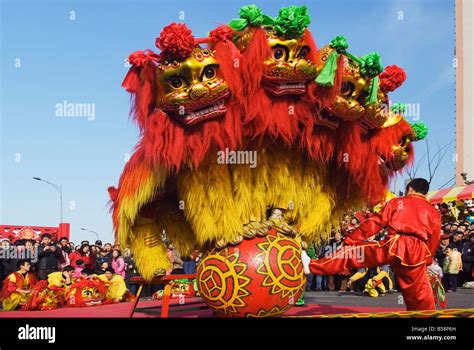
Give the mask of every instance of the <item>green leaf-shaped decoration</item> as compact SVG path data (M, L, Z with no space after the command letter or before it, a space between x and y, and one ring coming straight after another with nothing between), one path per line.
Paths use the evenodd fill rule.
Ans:
M383 67L381 63L381 58L378 52L372 52L361 58L361 62L360 71L363 76L369 77L373 78L379 74L383 71Z
M265 25L272 25L274 20L270 17L264 14L262 10L255 5L247 5L240 8L239 14L240 18L234 19L230 21L229 26L233 29L237 31L242 31L249 26L253 27L257 27Z
M418 141L423 139L426 138L426 137L428 133L428 128L424 122L418 122L411 124L411 126L415 135L415 141Z
M343 53L347 50L349 46L345 37L341 35L339 35L334 38L334 39L331 40L330 46L335 49L338 53Z
M264 19L264 15L262 10L255 5L247 5L240 8L239 14L240 18L247 20L250 25L253 26L259 26L263 23Z
M279 35L286 38L296 38L302 36L305 30L310 23L310 18L306 6L289 6L281 8L278 15L274 20L274 27L278 34Z

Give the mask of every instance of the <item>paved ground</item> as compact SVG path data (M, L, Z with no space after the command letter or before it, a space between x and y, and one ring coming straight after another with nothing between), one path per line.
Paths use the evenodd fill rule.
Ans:
M366 306L389 307L404 307L403 300L400 293L395 293L380 297L375 298L367 296L361 293L351 292L306 292L305 299L307 304L335 305L342 306ZM469 289L459 288L456 293L447 293L447 308L474 308L474 289Z
M391 294L384 297L372 298L359 293L341 292L306 292L306 307L292 307L285 316L305 316L321 314L335 314L369 312L369 313L380 312L405 311L404 303L399 304L401 297L400 293ZM48 311L22 311L0 312L0 317L16 317L20 318L43 317L128 317L132 303L124 303L82 308L64 308ZM474 289L459 289L457 293L449 293L447 308L451 309L460 308L474 308ZM200 305L175 305L173 311L182 307L182 312L170 314L174 317L214 317L213 311L203 307L202 299L196 298L188 301L196 301ZM161 311L149 309L147 313L138 310L133 317L159 317ZM160 305L161 301L145 301L149 298L142 298L138 307L156 307ZM172 304L177 304L178 300L173 300Z

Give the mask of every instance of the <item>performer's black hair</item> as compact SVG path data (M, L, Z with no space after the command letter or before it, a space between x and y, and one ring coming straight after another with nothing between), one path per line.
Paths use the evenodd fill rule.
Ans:
M406 189L408 193L408 188L410 187L418 193L420 193L426 195L429 191L429 183L426 179L420 178L417 178L413 179L408 183Z
M24 265L24 264L28 262L28 263L32 264L31 263L30 259L21 259L17 261L17 267L19 268Z
M456 244L452 242L448 244L446 248L455 249L457 248Z
M88 276L93 274L93 271L91 269L87 268L83 269L81 272L81 274L85 274L88 275Z

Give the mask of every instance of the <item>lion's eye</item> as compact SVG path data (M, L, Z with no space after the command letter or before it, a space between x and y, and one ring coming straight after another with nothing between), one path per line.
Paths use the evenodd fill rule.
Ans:
M287 56L287 52L283 46L281 46L277 45L272 48L272 57L276 60L286 60Z
M173 77L175 78L172 78L170 82L173 88L181 88L183 86L183 82L181 78L177 77Z
M218 65L208 65L210 66L205 67L202 74L202 81L204 81L212 79L216 77L218 68Z
M405 136L403 136L400 143L401 147L405 148L409 145L410 141L409 137Z
M351 96L353 93L355 89L355 87L353 83L349 82L343 82L341 89L341 95L347 97Z
M308 53L309 53L310 49L308 46L303 46L300 50L297 56L299 58L305 58Z

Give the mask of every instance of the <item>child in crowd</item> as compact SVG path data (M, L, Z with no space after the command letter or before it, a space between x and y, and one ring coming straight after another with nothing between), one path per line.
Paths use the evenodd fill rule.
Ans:
M76 259L76 265L73 276L74 279L78 278L81 274L82 270L85 268L84 261L82 259L78 259L77 261Z
M439 266L438 261L436 258L434 258L432 263L428 268L429 272L433 273L433 274L438 276L441 280L443 277L443 271L441 267Z
M456 245L454 243L450 243L447 247L445 251L446 257L443 262L444 284L445 288L447 292L456 292L458 283L458 273L462 270L462 266L461 253L456 249Z

